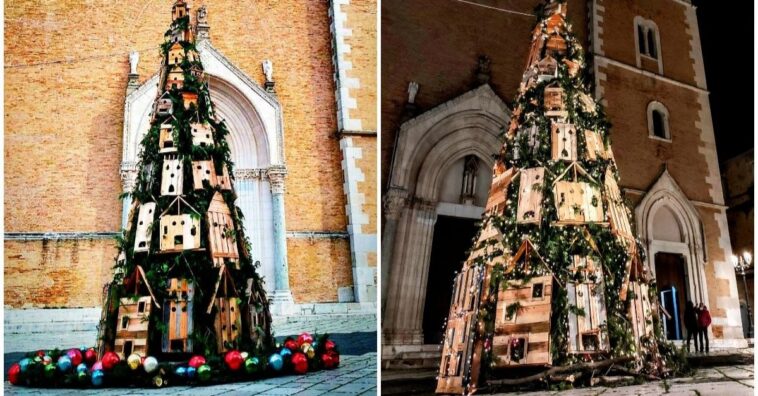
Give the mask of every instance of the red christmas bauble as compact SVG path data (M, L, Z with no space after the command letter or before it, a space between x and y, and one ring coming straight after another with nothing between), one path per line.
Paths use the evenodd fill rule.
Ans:
M325 345L325 350L328 351L334 350L336 348L336 344L331 340L327 340L324 345Z
M332 360L333 366L332 368L335 368L339 366L340 360L340 355L335 350L331 350L331 351L326 352L326 354L330 355L330 356Z
M203 356L199 355L194 355L189 361L189 366L192 367L196 369L205 364L206 360Z
M91 365L95 363L97 360L97 353L95 349L94 348L90 348L85 351L84 356L84 361L88 364L86 365Z
M226 353L224 360L228 368L232 371L238 371L241 367L244 362L240 352L236 350L233 350Z
M284 343L284 347L291 350L292 352L299 350L299 347L298 342L291 338L287 338Z
M105 353L102 359L102 364L103 368L107 371L112 369L120 360L119 356L114 352L110 351Z
M10 367L10 368L8 372L8 379L12 385L18 385L20 382L20 366L17 362Z
M321 360L323 365L325 369L330 369L334 368L334 364L332 356L327 352L322 355L321 356Z
M313 339L312 335L307 332L304 332L299 335L297 342L299 346L305 343L313 344L314 339Z
M83 357L81 352L79 349L73 348L75 349L70 349L66 354L69 358L73 367L77 367L83 361Z
M295 373L300 374L305 374L308 368L308 364L307 357L301 352L297 352L293 354L291 360Z
M44 350L39 350L36 352L36 356L39 356L41 358L45 356L46 354Z

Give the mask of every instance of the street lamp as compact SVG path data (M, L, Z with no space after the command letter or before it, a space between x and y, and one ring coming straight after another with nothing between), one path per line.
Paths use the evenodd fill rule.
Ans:
M748 318L749 325L748 330L748 336L749 338L753 336L753 328L751 308L749 303L750 299L746 282L746 271L751 267L752 261L752 256L750 252L746 251L740 256L732 255L732 262L734 266L737 273L742 275L745 294L745 299Z

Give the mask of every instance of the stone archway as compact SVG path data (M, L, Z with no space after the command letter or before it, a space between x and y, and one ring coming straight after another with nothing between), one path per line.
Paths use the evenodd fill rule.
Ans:
M198 43L197 48L209 81L211 97L217 113L226 123L229 130L228 141L234 165L235 189L238 196L237 204L244 214L244 225L251 244L252 261L260 261L262 275L267 279L266 288L272 300L272 311L276 313L286 313L291 311L294 305L289 287L283 193L286 170L284 158L281 108L275 95L261 88L214 48L207 39ZM126 97L121 175L124 192L131 191L135 182L140 142L149 129L149 116L153 100L157 95L158 74L133 90ZM131 201L124 199L122 221L125 223Z
M390 172L390 185L385 198L385 223L382 240L383 335L384 342L390 349L405 345L419 345L424 343L422 326L433 234L439 206L440 187L449 167L466 156L475 156L489 168L493 165L492 154L498 152L502 143L499 138L511 115L505 104L487 84L475 89L436 107L417 117L406 122L400 127Z

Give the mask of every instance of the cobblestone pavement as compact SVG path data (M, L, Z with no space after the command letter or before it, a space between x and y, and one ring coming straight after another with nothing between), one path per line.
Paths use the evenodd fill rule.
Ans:
M651 382L640 385L611 388L599 387L561 391L543 392L500 393L497 395L518 395L539 396L558 395L562 396L635 395L646 396L650 395L703 396L711 395L716 396L726 395L731 396L754 395L754 365L739 365L730 367L715 367L698 369L692 377L685 377L662 381Z
M294 375L264 379L252 382L243 382L202 387L175 386L162 389L126 388L89 389L44 389L19 387L4 383L4 393L8 395L105 395L109 396L154 394L203 396L222 395L375 395L377 376L377 339L375 315L357 315L315 315L281 318L274 318L274 332L278 339L305 331L322 334L329 333L341 351L340 367L334 370L326 370L300 376ZM57 346L70 347L93 344L89 336L80 335L84 342L73 342L68 338L68 343L74 345L66 345L54 337L35 337L36 343L23 350L33 350L41 347L50 348ZM5 353L6 365L19 359L22 354L16 353ZM17 341L25 344L30 342L19 335Z

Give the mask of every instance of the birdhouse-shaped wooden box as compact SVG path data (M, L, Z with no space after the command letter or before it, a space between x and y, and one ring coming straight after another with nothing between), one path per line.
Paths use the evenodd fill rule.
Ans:
M209 248L212 260L215 266L220 266L226 264L237 266L239 262L239 257L236 232L230 210L223 197L220 192L216 192L209 206L206 216L208 227Z
M215 180L215 186L221 187L221 190L232 190L232 185L227 166L221 165L221 172L214 166L216 173Z
M184 58L184 49L181 44L177 42L172 45L169 49L168 54L168 66L179 66Z
M618 236L628 241L634 241L634 236L629 218L630 216L629 210L624 202L614 174L609 167L606 171L604 184L606 195L610 223L612 231Z
M566 65L567 71L570 77L575 77L578 73L580 67L579 63L570 60L564 57L563 62Z
M114 344L114 350L123 360L134 352L144 357L149 355L148 346L149 319L153 303L160 310L141 266L137 266L130 277L125 279L126 290L134 293L137 297L125 297L120 299L116 325L116 334Z
M203 181L207 181L212 186L216 185L215 178L215 172L212 160L205 160L203 161L192 161L193 171L193 185L195 190L200 190L204 188Z
M534 154L540 149L539 130L536 124L531 126L520 128L517 133L517 142L514 146L514 159L519 159L521 156L521 149L525 146L521 143L526 143L526 147L528 147L529 153L527 154Z
M554 83L544 88L544 107L546 116L566 117L567 113L565 109L565 99L564 90L555 83Z
M175 2L175 3L172 7L172 22L178 19L189 15L189 5L184 1L180 0Z
M173 133L173 125L169 123L163 123L160 127L160 136L159 143L160 153L169 153L176 152L176 148L174 144Z
M190 336L193 330L193 311L194 285L191 280L185 279L172 278L169 280L168 295L163 302L163 313L162 320L167 330L163 333L162 342L162 352L167 353L188 353L192 352L192 340Z
M584 112L589 113L594 115L597 111L595 102L592 97L587 94L583 92L578 92L578 99Z
M168 74L166 82L166 87L169 89L182 89L184 82L184 74L182 70L179 66L173 66Z
M602 268L593 258L575 255L570 269L569 280L566 285L569 310L568 320L569 326L569 353L583 353L594 354L608 351L609 343L606 331L606 311L603 282L603 275Z
M517 173L517 168L513 167L502 172L495 171L487 201L485 210L490 213L500 213L504 210L507 197L508 186Z
M577 163L573 163L554 181L554 196L558 219L557 224L565 224L570 225L590 222L603 223L604 219L603 212L602 197L599 188L587 182L582 182L577 179L580 174L587 179L595 183L593 179ZM565 176L569 175L572 170L574 181L563 180Z
M158 99L156 102L155 114L159 116L166 116L172 114L173 110L173 103L168 92L164 92Z
M183 194L183 161L176 155L166 155L163 162L161 184L161 196L177 196Z
M577 136L576 129L573 124L563 123L551 122L551 138L552 154L551 158L554 160L561 160L573 162L577 160Z
M587 159L594 161L598 159L608 159L608 154L605 148L603 140L600 134L591 130L584 130L585 145L586 149L585 151Z
M551 34L547 41L546 46L548 53L554 55L562 55L566 53L567 49L567 43L565 39L559 34Z
M541 208L543 199L544 177L544 168L542 167L524 169L520 172L519 193L516 222L521 224L528 223L539 223L541 220Z
M213 130L209 124L201 123L190 123L193 145L204 147L210 146L214 144L213 134Z
M535 250L530 240L526 239L509 263L505 273L509 273L517 269L528 276L523 280L509 280L499 288L497 299L495 319L495 329L493 339L493 363L496 368L523 366L548 366L552 364L550 349L550 319L552 308L553 277L549 269Z
M136 230L134 252L149 252L151 241L151 225L155 217L156 204L154 202L151 202L140 205Z
M452 300L445 331L442 349L442 357L438 374L436 393L464 393L477 385L480 368L483 343L479 341L474 341L476 329L477 315L481 299L486 298L489 288L484 286L488 283L486 266L478 265L471 266L467 264L461 272L455 278Z
M176 252L184 250L195 249L200 248L200 220L188 214L182 214L180 215L165 215L161 217L160 222L161 229L160 250L163 252Z
M538 80L539 82L553 80L551 79L557 78L558 65L556 60L552 57L548 55L537 63L538 71L539 71Z
M203 81L205 76L204 72L202 68L199 64L195 63L190 67L189 71L192 76L196 79L200 81Z
M241 329L241 318L239 306L239 298L233 281L226 268L223 264L219 271L219 277L209 306L207 312L211 314L214 304L216 309L214 324L217 342L217 349L219 353L236 348Z
M245 328L250 328L250 336L253 344L262 345L266 336L270 331L271 318L270 313L266 308L268 304L265 292L262 288L254 287L254 278L248 278L246 291L247 301L243 310L243 319L248 324Z
M182 93L183 105L185 109L186 110L191 109L189 108L193 105L197 108L198 94L196 93L183 91Z

